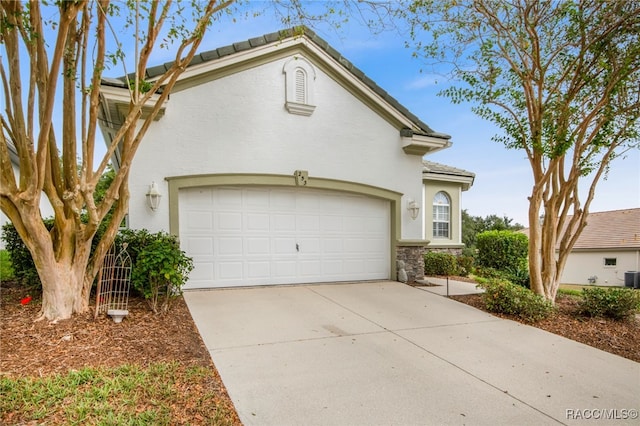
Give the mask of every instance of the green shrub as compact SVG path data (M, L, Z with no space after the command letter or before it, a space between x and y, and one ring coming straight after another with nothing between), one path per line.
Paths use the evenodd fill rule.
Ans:
M15 277L9 253L7 250L0 250L0 282L11 280L15 278Z
M553 304L540 295L534 293L530 290L512 283L508 281L495 279L485 279L478 286L484 289L483 298L487 310L498 313L513 315L527 322L536 322L548 317L554 310Z
M593 288L584 288L582 292L582 299L579 305L579 311L581 314L593 317L604 317L616 320L623 320L631 317L640 310L640 292L625 288L612 288L608 289L595 287Z
M474 268L475 259L470 256L461 255L456 258L457 264L458 275L467 277L473 270Z
M2 227L2 239L5 243L6 250L9 252L9 256L15 277L21 284L27 288L41 289L42 285L36 268L32 258L31 254L23 242L13 224L9 222ZM92 254L106 228L108 221L104 220L100 225L92 242L91 252ZM45 226L49 231L54 227L54 218L42 219Z
M527 258L523 258L515 265L506 269L506 273L509 281L513 283L526 288L530 288L530 281L528 260Z
M15 276L19 283L27 288L41 289L41 284L40 279L34 263L31 254L22 240L13 224L9 222L2 227L2 240L4 241ZM45 227L49 230L53 228L54 223L54 219L44 219Z
M130 255L132 260L132 267L131 286L147 299L151 308L155 313L168 311L171 301L177 296L181 294L181 288L186 282L189 274L193 268L193 261L180 248L177 238L164 232L159 232L151 235L146 229L134 231L130 230L123 230L116 241L120 247L127 242L127 251Z
M528 240L527 236L521 233L510 231L486 231L477 235L477 243L478 252L477 261L480 266L493 268L505 271L518 268L523 259L527 259L528 249Z
M489 267L476 266L475 271L475 276L483 278L489 280L493 279L496 280L509 280L509 275L506 271L501 271L497 269Z
M458 275L458 266L456 256L449 253L441 252L429 252L424 255L425 275L431 276L436 275Z

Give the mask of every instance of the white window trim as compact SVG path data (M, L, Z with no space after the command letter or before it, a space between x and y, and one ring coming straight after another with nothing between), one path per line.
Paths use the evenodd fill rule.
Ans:
M436 227L436 223L445 223L445 222L432 219L432 237L435 239L448 240L452 240L452 199L450 195L445 191L439 191L433 196L432 203L432 216L433 214L433 207L443 205L441 204L435 204L435 200L438 194L442 193L446 198L448 202L447 206L448 208L448 215L446 223L448 227L447 232L448 236L436 236L435 233Z
M289 113L306 116L310 116L315 111L314 84L316 77L316 73L314 68L309 61L299 56L294 56L286 62L283 68L283 72L285 75L286 96L285 107ZM298 101L297 96L299 93L297 83L297 72L301 70L306 79L304 87L305 91L304 95L305 101L302 103Z

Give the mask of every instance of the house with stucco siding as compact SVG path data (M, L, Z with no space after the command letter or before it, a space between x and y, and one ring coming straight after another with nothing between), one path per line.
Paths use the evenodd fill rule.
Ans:
M605 286L624 286L630 275L629 273L640 271L640 208L590 213L587 219L587 224L573 248L569 256L560 283L567 284L596 285Z
M194 259L195 267L185 288L198 288L389 279L397 279L397 260L404 260L410 280L422 277L424 252L431 242L433 205L432 187L450 194L449 237L437 243L459 245L459 203L461 188L468 189L473 178L436 172L425 172L424 156L451 146L451 136L434 130L413 114L309 29L268 34L198 55L178 80L157 121L153 123L137 153L130 174L129 227L171 232L179 237L182 249ZM129 103L126 78L103 79L101 90L101 128L106 142L110 144L123 121L122 109ZM151 187L161 195L159 205L152 210L146 201ZM146 77L149 81L166 71L164 65L148 69Z

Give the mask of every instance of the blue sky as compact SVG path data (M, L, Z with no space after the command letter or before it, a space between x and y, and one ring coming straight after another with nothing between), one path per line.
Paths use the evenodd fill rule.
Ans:
M400 29L374 34L354 18L337 30L325 25L314 26L315 32L396 99L435 130L452 135L453 147L428 156L428 160L442 163L474 172L476 177L473 187L463 194L462 207L475 216L504 215L527 227L528 196L532 186L530 167L524 151L508 150L501 144L490 139L501 131L490 123L481 119L471 112L471 104L452 105L446 97L437 96L438 92L453 83L437 74L446 70L430 69L425 73L425 64L420 60L412 57L412 51L404 46L408 36ZM640 207L640 150L635 150L612 164L607 180L601 181L598 185L595 198L590 208L591 212ZM270 14L233 21L228 17L213 24L201 45L200 51L205 51L282 29L282 23ZM155 53L150 63L153 66L173 59L174 50L162 50ZM124 74L112 69L106 76L116 76Z

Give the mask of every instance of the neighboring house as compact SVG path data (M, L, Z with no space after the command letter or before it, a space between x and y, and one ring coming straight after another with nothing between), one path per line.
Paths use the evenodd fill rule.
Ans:
M568 284L592 284L604 286L625 286L625 273L633 271L640 271L640 208L630 209L590 213L587 219L587 224L575 245L568 259L562 276L561 283Z
M422 180L423 178L424 202L425 238L430 241L427 250L442 251L447 251L459 254L464 246L462 242L462 231L461 204L462 192L467 190L473 185L475 174L468 171L425 160L423 164Z
M423 252L433 231L428 230L419 209L432 211L432 196L426 201L422 175L428 186L432 179L451 196L451 240L459 243L459 188L470 184L468 177L430 173L423 176L423 156L450 146L450 136L432 130L310 30L304 29L304 35L293 37L291 31L269 34L198 55L178 81L157 122L151 126L136 155L130 174L129 227L170 232L179 236L182 248L194 259L195 267L185 288L197 288L386 279L397 279L397 260L405 261L409 279L423 276ZM124 78L103 80L101 126L108 144L124 120L119 110L129 102ZM163 198L154 212L145 200L153 181ZM147 79L151 80L165 71L164 66L147 69Z
M9 140L7 140L7 145L11 162L11 164L16 180L19 180L19 158L15 147L13 143ZM40 208L42 217L44 218L53 217L53 209L47 197L43 192L40 202ZM0 211L0 233L2 232L2 228L6 223L10 222L8 218L4 213L5 212ZM4 249L5 245L4 241L0 237L0 249Z

